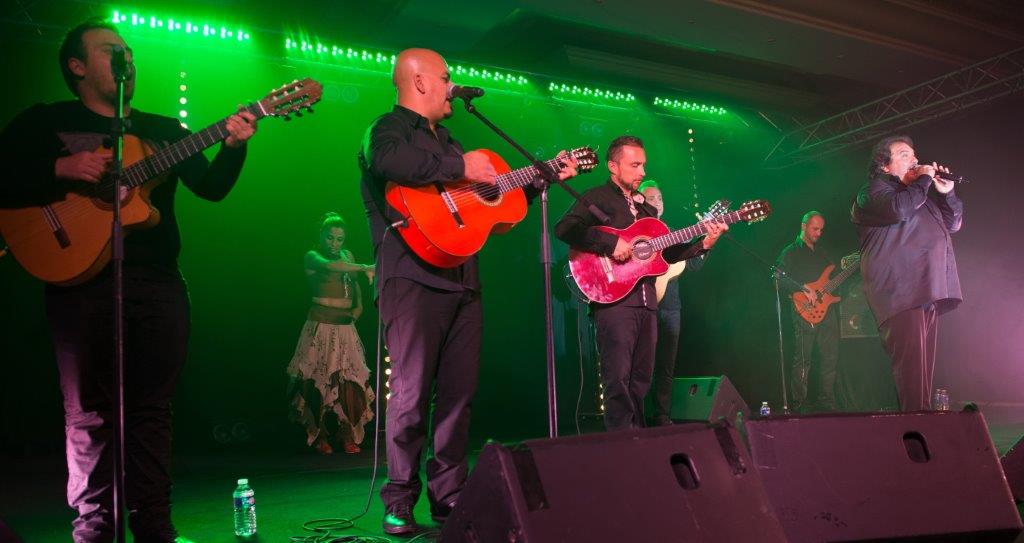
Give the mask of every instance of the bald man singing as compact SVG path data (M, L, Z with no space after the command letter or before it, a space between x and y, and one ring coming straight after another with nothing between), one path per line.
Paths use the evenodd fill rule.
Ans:
M422 490L418 467L428 436L431 396L434 391L433 428L433 453L426 463L427 492L432 520L442 524L454 506L468 474L466 455L471 402L476 390L482 331L482 313L477 260L475 256L456 268L436 268L417 257L390 226L404 218L385 202L384 191L388 181L411 187L465 180L493 184L497 173L486 156L476 151L466 152L439 122L453 115L447 91L452 82L446 62L438 53L424 49L408 49L398 54L392 79L397 91L397 106L375 120L367 130L359 156L362 195L368 213L376 254L376 292L391 361L390 395L386 417L386 448L389 479L380 492L386 508L383 531L390 535L408 535L419 531L412 510ZM572 162L558 174L564 179L576 174L576 162Z

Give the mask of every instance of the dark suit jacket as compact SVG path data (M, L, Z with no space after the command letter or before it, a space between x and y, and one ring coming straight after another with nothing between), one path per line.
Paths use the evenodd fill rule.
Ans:
M879 325L898 313L909 309L935 304L940 313L954 309L962 300L953 247L950 234L959 230L962 224L963 204L953 191L944 195L931 188L933 178L924 174L908 186L904 185L894 176L882 174L872 179L861 188L851 210L851 220L856 225L860 239L861 258L860 262L864 287L869 304Z

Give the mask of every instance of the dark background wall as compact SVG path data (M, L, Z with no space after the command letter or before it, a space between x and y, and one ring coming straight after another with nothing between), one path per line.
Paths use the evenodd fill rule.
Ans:
M209 450L242 421L250 445L272 448L300 433L286 424L285 373L308 305L300 258L314 241L318 216L336 209L349 220L348 244L361 262L372 258L354 159L364 128L394 100L387 71L353 69L284 58L279 48L199 48L126 34L136 53L139 72L136 108L173 115L180 107L178 85L186 82L190 128L197 129L225 116L239 103L293 78L313 77L325 83L325 97L316 114L288 124L264 119L236 189L223 203L211 204L180 190L177 204L184 245L180 265L191 289L193 330L189 359L175 399L177 441L183 450ZM848 220L849 202L866 175L867 148L780 170L763 169L760 162L780 135L744 112L714 121L668 117L642 104L614 107L553 101L537 89L503 93L499 88L478 103L485 112L539 155L549 157L561 149L590 144L603 153L612 137L627 133L641 136L647 144L649 177L660 180L670 208L666 222L679 227L692 223L693 178L701 207L720 197L738 203L755 198L770 199L776 212L762 224L733 226L730 236L769 262L797 234L800 216L809 209L821 210L827 221L823 245L836 258L857 248L856 235ZM1020 306L1024 296L1017 190L1024 104L1018 96L908 130L923 158L943 161L975 182L958 190L966 203L965 228L954 237L966 302L942 321L936 384L949 386L953 399L1016 405L1023 380L1024 336ZM490 241L480 257L485 293L485 333L480 388L474 411L473 435L506 439L547 435L542 288L538 258L539 206L533 206L527 219L509 234ZM679 375L729 375L749 404L781 401L774 297L765 266L725 238L700 272L683 274L684 323ZM9 256L0 260L0 448L17 453L59 449L63 445L59 389L42 307L42 287ZM55 42L0 41L9 57L18 59L7 70L7 98L0 106L0 124L34 102L69 99L57 70ZM892 408L892 382L876 339L844 340L842 358L852 409ZM562 433L571 432L580 374L571 306L560 293L558 338ZM516 167L524 162L468 114L459 111L447 124L467 148L492 148ZM358 325L369 357L375 352L376 314L371 308ZM581 190L605 181L604 166L571 182ZM556 189L551 196L552 222L570 205L568 197ZM20 182L17 164L8 164L2 182ZM687 129L694 129L692 172ZM556 255L564 257L565 247L555 242Z

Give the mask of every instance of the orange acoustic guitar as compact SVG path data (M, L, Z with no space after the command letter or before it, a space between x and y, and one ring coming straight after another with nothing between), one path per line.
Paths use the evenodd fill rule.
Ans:
M843 258L843 262L846 267L836 277L828 279L835 266L831 264L827 266L817 281L806 284L805 287L816 293L813 299L803 291L793 292L792 299L797 313L810 324L815 325L822 321L833 303L840 301L840 297L833 296L832 292L837 288L859 268L858 264L860 257L860 253L854 253Z
M109 177L94 185L82 184L81 190L67 193L65 199L42 206L0 210L0 232L16 259L29 273L46 282L61 285L79 284L93 277L103 269L110 260L113 180ZM124 140L122 188L122 223L128 231L152 227L160 221L160 213L150 202L150 191L168 178L167 172L182 161L227 138L226 118L219 122L156 151L135 136L126 135ZM289 119L290 113L300 117L302 108L308 109L321 99L322 87L318 82L307 79L285 85L244 109L258 118L270 116ZM97 152L110 154L110 149L101 148Z
M385 197L388 203L405 218L404 224L396 228L408 246L423 260L437 267L448 268L460 265L481 249L491 233L505 233L526 216L527 204L523 188L540 175L533 165L512 171L506 162L497 154L488 150L479 150L487 155L498 175L495 185L484 184L463 180L452 183L439 183L418 187L406 187L390 181L385 188ZM578 172L589 172L597 165L597 156L590 147L581 147L568 152L578 161ZM563 167L557 158L545 163L556 172Z

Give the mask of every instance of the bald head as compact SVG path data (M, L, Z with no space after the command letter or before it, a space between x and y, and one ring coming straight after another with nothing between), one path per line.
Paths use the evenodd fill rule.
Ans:
M436 52L428 49L412 48L400 52L396 60L392 78L398 94L398 104L422 115L433 125L437 122L451 116L451 107L447 97L450 75L444 58Z

